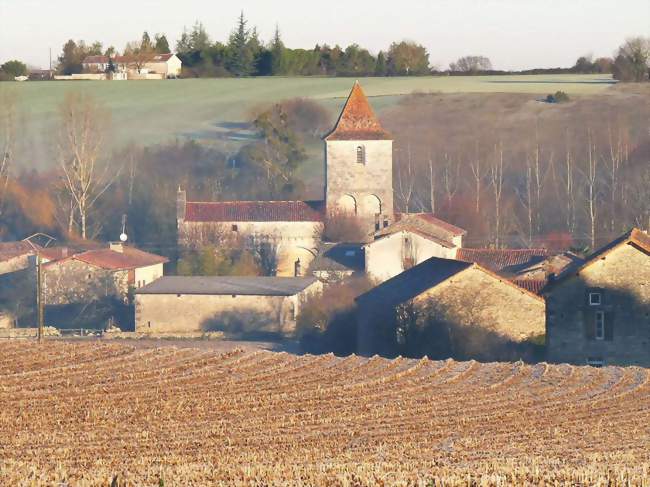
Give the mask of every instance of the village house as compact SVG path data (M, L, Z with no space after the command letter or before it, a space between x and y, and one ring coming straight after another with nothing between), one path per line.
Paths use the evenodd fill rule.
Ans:
M290 335L295 329L297 316L303 303L310 297L321 292L322 284L315 277L262 277L236 276L200 277L167 276L135 291L135 332L148 333L181 333L223 331L239 335L266 333Z
M163 275L163 264L169 262L167 258L140 250L121 243L111 243L108 247L71 254L66 257L46 263L43 267L43 285L44 301L46 305L64 305L89 302L107 297L114 297L126 302L130 288L137 288L147 285Z
M370 278L380 281L384 281L432 257L438 257L452 259L456 257L457 250L463 246L463 239L467 232L460 228L443 221L428 213L416 213L414 214L396 214L394 223L385 228L377 228L376 240L364 246L365 264L365 270Z
M276 262L274 274L280 276L304 276L317 251L324 223L323 202L282 201L187 202L184 190L179 190L177 200L177 222L179 247L187 249L196 249L206 245L218 245L237 246L252 249L265 246Z
M516 285L510 281L475 263L433 257L384 282L357 298L358 312L358 349L361 354L381 353L386 346L399 341L398 326L405 305L412 309L411 315L418 326L431 321L442 327L476 327L502 341L521 343L544 333L545 305L542 298Z
M84 73L89 74L101 74L106 73L112 63L116 73L126 73L128 79L159 79L176 78L180 76L182 68L182 62L176 54L170 53L165 54L153 53L146 53L148 54L125 56L116 56L111 58L101 55L87 56L82 63Z
M546 336L548 361L599 366L606 365L627 365L650 366L650 237L639 229L633 229L587 257L585 261L569 267L550 282L543 291L547 303Z
M25 240L16 242L0 242L0 275L11 273L26 269L35 265L36 253L36 247Z

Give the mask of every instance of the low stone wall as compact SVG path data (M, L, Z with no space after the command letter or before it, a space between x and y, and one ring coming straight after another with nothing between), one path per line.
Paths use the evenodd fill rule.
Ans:
M130 332L105 332L102 336L103 339L182 339L194 340L198 339L209 340L221 340L225 336L223 332L217 331L218 332L192 333L152 333Z
M12 328L10 329L0 329L0 338L8 339L21 338L34 338L37 336L38 330L37 328ZM59 330L53 327L44 327L44 336L60 336Z

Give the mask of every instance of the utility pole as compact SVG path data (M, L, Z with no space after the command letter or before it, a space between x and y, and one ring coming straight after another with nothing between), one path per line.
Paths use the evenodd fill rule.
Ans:
M39 342L42 342L44 335L44 314L43 309L44 305L43 300L42 285L43 281L42 266L42 257L38 251L36 255L37 263L37 293L36 297L37 303L38 329L37 337Z

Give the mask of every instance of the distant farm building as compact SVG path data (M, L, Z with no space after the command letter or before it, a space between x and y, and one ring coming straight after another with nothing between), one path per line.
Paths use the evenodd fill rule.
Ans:
M295 330L297 315L306 299L321 292L322 284L314 277L252 277L238 276L200 277L166 276L136 291L136 331L146 333L180 333L222 331L243 335L259 333L290 334Z
M110 71L112 65L113 72L118 75L117 78L124 79L160 79L175 78L180 76L182 68L182 61L174 54L147 53L141 55L117 56L110 58L107 56L88 56L84 59L82 64L84 72L81 76L86 75L105 75L104 79L113 75ZM119 76L122 74L126 76Z

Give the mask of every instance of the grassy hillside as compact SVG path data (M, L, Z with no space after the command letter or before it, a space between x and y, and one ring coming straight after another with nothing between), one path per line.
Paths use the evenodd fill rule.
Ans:
M147 145L175 138L191 137L209 143L218 143L234 149L251 135L242 124L248 120L248 115L255 106L295 97L307 97L321 100L334 114L340 107L354 80L347 78L252 78L248 79L197 79L165 81L95 82L83 81L7 83L0 84L0 90L15 92L21 100L24 114L21 130L25 153L21 165L46 167L51 165L54 122L57 108L67 91L76 90L90 92L112 108L113 132L111 136L116 146L131 142ZM400 78L368 78L361 80L369 96L377 97L372 103L378 111L393 105L399 96L416 91L454 93L493 93L497 92L545 94L561 90L573 95L600 93L613 84L611 78L598 75L538 75L532 76L426 77Z

